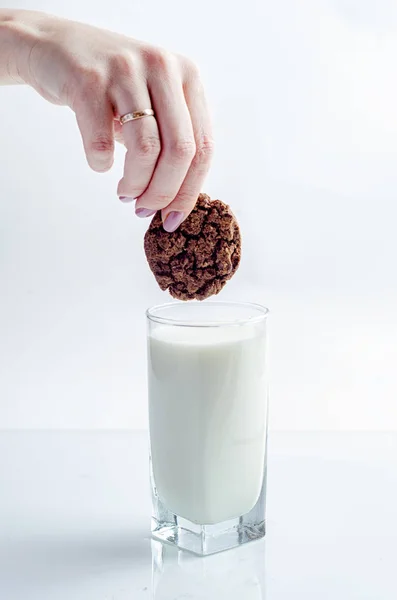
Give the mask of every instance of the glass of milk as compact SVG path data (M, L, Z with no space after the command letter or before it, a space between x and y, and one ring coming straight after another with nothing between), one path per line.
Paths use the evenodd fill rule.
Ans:
M195 302L166 304L147 310L148 345L149 412L153 509L152 530L153 537L201 555L211 554L263 537L265 532L267 413L266 327L268 310L262 306L247 303Z

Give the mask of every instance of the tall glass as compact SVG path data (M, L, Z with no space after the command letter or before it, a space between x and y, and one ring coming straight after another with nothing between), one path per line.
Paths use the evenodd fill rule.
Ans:
M267 413L266 325L268 310L260 305L238 303L204 302L200 303L174 303L153 308L147 311L148 336L149 411L153 508L152 529L153 537L201 555L211 554L265 536Z

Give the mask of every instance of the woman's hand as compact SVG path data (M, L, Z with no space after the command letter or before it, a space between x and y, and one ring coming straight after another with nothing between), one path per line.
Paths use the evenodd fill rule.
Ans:
M107 171L113 164L114 138L123 141L127 149L123 176L118 186L118 196L126 202L137 198L136 211L139 216L148 216L161 208L165 229L174 231L193 209L210 164L213 147L210 120L202 86L197 68L187 59L124 36L82 24L37 13L15 11L7 26L25 39L21 47L30 46L30 50L18 56L18 75L50 102L67 105L75 112L89 165L97 172ZM147 117L120 125L118 119L121 115L153 107L156 117Z

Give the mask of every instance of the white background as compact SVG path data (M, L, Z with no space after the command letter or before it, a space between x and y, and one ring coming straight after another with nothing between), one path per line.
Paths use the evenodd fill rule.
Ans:
M222 294L222 299L253 300L271 307L271 428L280 430L333 429L397 430L397 236L397 35L397 6L394 0L313 0L247 1L113 0L18 2L19 7L41 9L119 31L191 56L200 64L214 116L217 154L205 191L230 203L238 216L244 236L244 257L240 270ZM147 223L134 218L133 207L120 204L115 193L124 157L120 148L111 174L95 175L86 165L74 117L68 109L51 106L30 89L0 88L0 428L146 428L145 333L144 308L167 299L158 289L145 263L141 242Z

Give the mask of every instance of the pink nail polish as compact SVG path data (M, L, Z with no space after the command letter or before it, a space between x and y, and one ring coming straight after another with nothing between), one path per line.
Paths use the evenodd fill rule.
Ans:
M134 198L126 196L119 196L120 201L121 201L125 203L134 201Z
M180 226L184 219L184 213L179 211L171 211L167 216L163 224L164 230L168 232L174 232Z
M138 217L143 218L149 217L154 215L156 212L155 210L143 208L137 208L135 212Z

